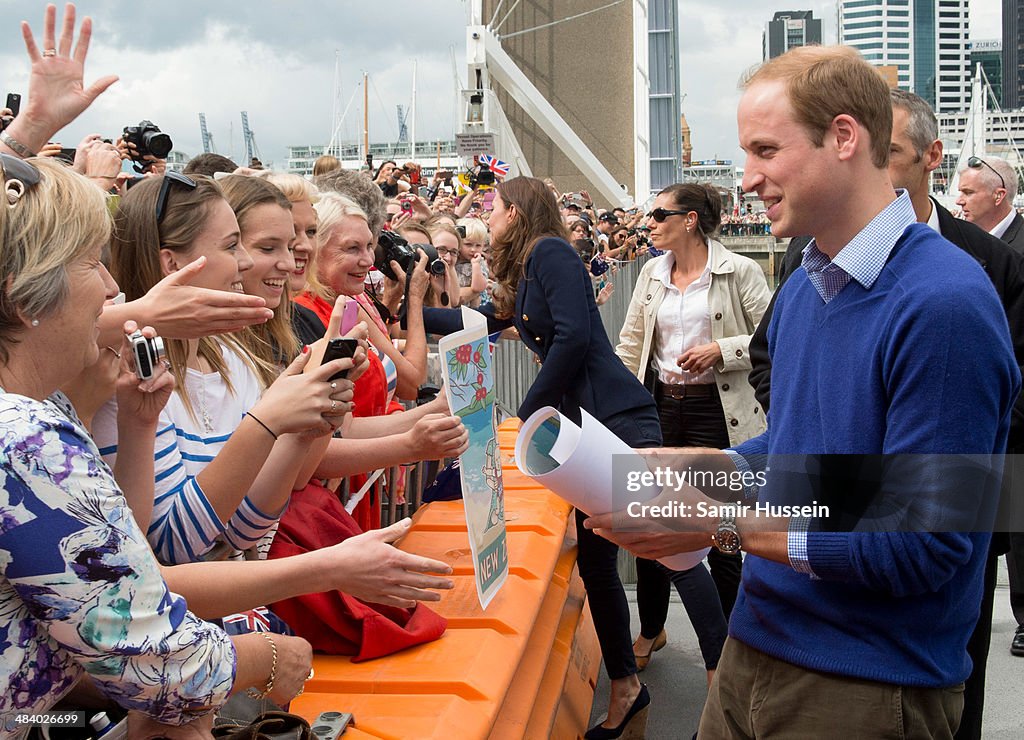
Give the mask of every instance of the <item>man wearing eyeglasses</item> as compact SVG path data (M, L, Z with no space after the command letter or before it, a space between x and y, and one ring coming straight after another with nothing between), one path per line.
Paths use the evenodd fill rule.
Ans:
M963 210L964 218L1014 247L1017 251L1024 252L1024 220L1012 205L1017 192L1017 175L1015 169L1002 158L991 156L979 157L975 156L969 158L966 166L959 173L960 196L955 203Z

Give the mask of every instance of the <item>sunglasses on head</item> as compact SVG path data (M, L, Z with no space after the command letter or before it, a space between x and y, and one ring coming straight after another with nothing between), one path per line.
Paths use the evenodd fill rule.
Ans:
M967 166L973 169L979 169L984 166L996 174L1000 181L1002 189L1006 189L1006 184L1002 175L989 164L982 159L976 156L971 156L967 162Z
M37 168L30 163L11 155L0 153L0 180L3 184L7 197L8 205L13 207L26 191L38 185L41 179L41 174Z
M677 210L672 210L661 208L656 208L648 214L648 218L653 218L658 223L663 223L669 216L678 215L685 215L691 211Z
M192 178L169 169L164 175L156 204L156 210L155 212L157 224L160 224L166 210L168 201L171 184L175 182L193 191L198 185Z

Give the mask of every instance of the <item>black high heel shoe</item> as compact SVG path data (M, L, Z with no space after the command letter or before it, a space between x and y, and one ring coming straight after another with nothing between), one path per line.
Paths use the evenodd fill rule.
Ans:
M589 729L584 736L585 740L613 740L617 738L623 738L623 740L640 740L645 734L648 711L650 703L650 696L646 684L641 684L640 692L620 724L613 728L606 728L600 723Z

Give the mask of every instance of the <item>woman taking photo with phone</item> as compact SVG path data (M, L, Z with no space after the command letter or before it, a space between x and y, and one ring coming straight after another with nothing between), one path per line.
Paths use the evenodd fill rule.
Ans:
M524 420L541 407L553 406L580 422L579 410L585 410L633 448L660 446L661 440L657 411L651 396L615 356L598 312L590 277L575 250L570 246L555 197L542 180L520 176L497 185L489 224L492 244L492 302L479 309L488 317L491 332L515 325L524 343L543 363L517 414ZM617 547L582 526L587 513L576 511L579 564L611 686L608 718L585 733L585 738L618 738L628 731L633 736L641 737L651 696L639 681L629 635L629 609L617 569ZM459 312L428 310L428 330L445 334L462 328Z
M732 253L712 237L720 226L722 203L718 191L711 185L675 184L658 194L648 218L652 245L667 253L648 262L640 272L615 351L629 370L654 393L665 446L723 448L738 444L764 430L765 422L746 377L751 366L747 350L750 339L771 297L762 269L750 259ZM717 665L726 634L726 625L740 583L741 555L725 555L712 547L708 557L712 567L711 577L702 563L687 571L671 571L654 561L637 558L637 598L642 630L633 647L643 669L654 653L666 644L664 625L667 616L670 582L676 586L699 639L709 682Z
M247 352L236 336L220 335L192 340L165 340L177 388L161 415L155 450L157 484L148 535L157 555L168 564L221 556L241 557L241 552L262 545L287 503L292 490L305 484L297 479L305 464L310 445L298 434L312 431L327 434L350 411L351 381L327 381L334 372L353 363L305 368L310 353L302 354L283 372ZM254 266L242 243L238 222L220 187L210 179L169 173L161 178L148 178L120 199L112 248L112 271L130 301L141 297L162 278L201 258L206 263L193 284L209 289L241 292L245 274ZM104 452L112 462L117 450L116 407L109 403L96 417L95 434ZM292 235L291 220L282 204L272 206L280 211L279 226ZM132 501L133 509L146 503Z
M0 633L11 638L0 641L0 716L45 712L82 683L125 708L172 725L202 719L223 704L231 690L263 689L273 666L268 641L255 634L229 638L221 629L194 616L179 593L170 589L110 470L81 424L47 398L98 359L99 315L119 289L100 259L112 227L103 194L89 181L59 163L36 159L24 161L0 153L0 270L10 278L0 288L0 511L4 512L0 548ZM278 639L282 667L272 699L285 703L300 690L312 656L307 643L297 638ZM134 417L133 433L144 438L155 434L156 420Z

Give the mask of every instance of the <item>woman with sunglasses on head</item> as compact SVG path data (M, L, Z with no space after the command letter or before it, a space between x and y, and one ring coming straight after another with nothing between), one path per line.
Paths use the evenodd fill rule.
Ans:
M543 406L554 406L578 422L583 409L633 448L661 446L661 434L653 398L616 358L598 313L590 276L570 243L554 194L542 180L518 176L497 185L490 222L492 249L492 302L478 309L488 317L491 332L514 326L525 344L543 363L517 413L523 421ZM641 737L651 696L639 681L629 635L629 609L617 569L617 547L581 525L588 514L577 511L578 563L611 685L608 718L585 733L587 738ZM429 331L444 334L462 329L461 315L454 310L426 310Z
M220 335L194 340L164 340L178 388L161 414L155 452L157 484L148 533L158 557L167 564L222 557L242 558L242 552L264 544L288 501L306 459L309 445L298 433L331 431L349 410L352 392L350 381L329 382L329 375L353 364L349 359L322 366L306 366L312 352L303 353L278 377L278 367L250 354L236 336ZM200 259L206 262L195 284L214 290L241 292L245 274L254 264L241 242L238 222L220 187L210 179L169 173L161 178L150 178L135 186L119 203L112 249L112 270L130 301L143 294L162 278ZM96 416L96 438L112 461L117 450L116 409L110 404ZM292 233L291 221L282 205L277 205L282 229Z
M268 673L280 679L270 696L286 702L301 689L311 656L308 644L296 637L278 640L282 663L273 662L269 642L257 635L232 637L189 612L184 599L164 583L159 565L106 463L76 416L48 398L98 358L98 321L105 301L113 299L119 289L99 258L112 233L104 195L84 178L58 163L38 159L23 161L0 154L0 271L8 277L0 292L0 577L0 715L46 712L60 700L89 683L88 695L176 726L203 718L223 704L231 690L264 689ZM153 437L156 418L134 420L133 434Z
M721 196L711 185L675 184L658 194L648 220L652 245L666 253L649 261L640 272L615 351L631 372L652 391L657 403L665 446L725 448L762 432L766 425L747 378L751 366L747 351L749 340L768 304L771 295L761 268L751 259L731 253L713 237L721 222ZM670 580L677 588L697 633L710 682L726 636L726 624L739 586L742 557L725 555L712 548L709 555L714 582L702 563L687 571L672 572L657 562L637 558L637 598L642 630L633 647L639 663L645 667L654 652L664 646Z

